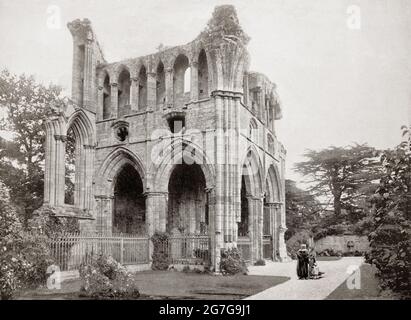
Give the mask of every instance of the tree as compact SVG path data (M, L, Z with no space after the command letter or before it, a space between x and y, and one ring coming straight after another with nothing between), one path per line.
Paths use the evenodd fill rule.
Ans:
M12 133L12 141L0 140L0 177L4 184L9 188L11 201L20 208L25 224L34 210L41 206L43 199L43 178L44 148L43 144L45 140L44 121L54 113L53 106L64 104L61 94L61 88L53 85L46 86L36 83L34 77L23 75L17 76L4 69L0 74L0 112L5 115L0 124L0 129Z
M319 221L322 208L319 202L310 192L303 190L296 186L296 182L292 180L285 180L286 206L286 213L287 231L285 236L287 240L297 232L303 230L310 231L313 226Z
M377 152L375 149L366 145L356 144L348 147L331 147L319 151L309 150L303 155L309 160L295 164L295 170L309 178L308 183L312 186L308 189L314 196L329 198L333 204L334 212L336 216L340 216L343 208L352 213L359 210L359 203L363 201L376 187L375 181L378 177L380 170L376 156Z
M375 207L373 213L374 230L369 235L371 251L367 259L377 267L381 288L390 290L404 298L411 298L411 292L410 276L411 264L410 254L411 242L411 150L408 140L392 151L387 151L382 155L381 160L384 169L384 173L381 178L378 188L372 199Z

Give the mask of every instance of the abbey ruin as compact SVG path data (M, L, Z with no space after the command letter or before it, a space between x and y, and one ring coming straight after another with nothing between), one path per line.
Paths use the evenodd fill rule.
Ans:
M116 62L106 61L89 20L76 20L68 24L73 40L72 103L58 109L58 114L47 122L45 185L45 206L51 208L56 216L77 217L83 232L137 234L148 237L159 231L174 234L201 234L210 238L211 266L218 267L221 248L239 247L248 261L254 262L260 259L285 260L287 256L284 239L285 225L285 149L275 135L275 124L282 116L276 85L263 74L249 70L248 37L242 29L233 6L220 6L215 8L213 15L203 32L189 44L159 49L157 53ZM73 142L75 160L72 165L73 193L68 196L66 155L69 140Z

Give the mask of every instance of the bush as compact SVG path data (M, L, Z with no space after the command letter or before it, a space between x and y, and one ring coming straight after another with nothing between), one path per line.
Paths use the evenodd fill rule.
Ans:
M290 255L292 259L296 259L297 257L297 252L300 248L301 244L306 244L308 248L308 245L311 233L308 231L304 230L298 232L291 237L286 243L287 251Z
M239 248L231 248L227 250L222 250L221 254L220 269L223 275L224 275L247 274L248 270L244 260L242 257L241 252L237 249Z
M266 264L265 260L261 259L257 260L254 264L256 266L265 266Z
M48 276L47 271L48 267L54 263L54 260L51 256L48 242L48 238L44 235L38 235L27 233L23 233L22 239L20 243L20 254L26 263L26 267L22 273L20 273L20 278L23 285L30 288L35 288L41 285L46 285Z
M411 299L411 282L409 277L411 268L410 252L411 242L411 222L409 218L409 214L411 206L411 199L410 195L411 185L411 153L407 144L399 146L396 150L385 152L381 159L384 169L384 173L381 178L379 186L371 200L374 205L373 218L374 230L369 235L370 244L371 250L367 256L367 261L375 265L378 269L377 274L379 278L381 288L386 291L394 294L403 299Z
M169 266L170 263L167 248L168 250L168 242L169 236L167 233L157 232L150 238L153 244L152 264L151 268L154 270L167 270Z
M0 281L0 293L1 299L12 299L18 289L28 286L35 286L46 283L47 275L47 267L53 263L50 257L46 236L32 235L25 232L17 216L15 208L11 205L8 193L4 185L0 183Z
M137 284L132 274L127 271L126 268L109 256L100 255L96 258L93 257L89 263L85 263L80 266L80 276L82 283L81 291L83 296L94 298L119 298L132 299L140 296Z

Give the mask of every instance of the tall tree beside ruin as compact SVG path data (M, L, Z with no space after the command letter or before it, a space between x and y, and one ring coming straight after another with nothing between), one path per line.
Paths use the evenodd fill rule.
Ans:
M42 204L43 198L43 173L45 131L43 125L45 119L53 114L53 106L63 103L60 87L51 85L47 87L36 82L34 77L24 75L17 76L4 69L0 74L0 113L3 117L0 121L0 129L9 132L12 136L11 140L0 139L0 178L10 191L11 201L18 207L26 222L31 216L32 212Z
M305 176L310 186L309 190L313 195L329 199L333 206L335 215L340 216L342 208L354 213L358 208L358 204L371 194L376 188L376 181L381 173L381 168L376 157L377 151L373 148L366 145L357 144L347 147L331 147L318 151L312 150L308 150L304 155L307 161L296 163L295 170Z

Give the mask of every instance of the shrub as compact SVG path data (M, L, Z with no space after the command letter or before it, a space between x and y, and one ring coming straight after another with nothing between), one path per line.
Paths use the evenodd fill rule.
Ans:
M396 150L385 152L381 159L384 169L384 173L381 178L379 186L372 198L375 209L373 215L374 230L369 235L370 244L371 250L367 256L367 262L373 263L378 269L377 274L382 289L393 293L399 297L405 299L411 299L411 282L409 277L411 268L410 252L411 242L411 223L409 217L411 202L410 192L411 188L411 153L407 144L399 146Z
M266 265L266 264L265 260L261 259L257 260L254 264L256 266L262 266Z
M239 248L231 248L227 250L222 250L221 254L220 269L223 275L224 275L247 274L248 270L244 260L242 257L241 252L237 249Z
M137 284L132 274L127 271L126 268L109 256L100 255L96 258L92 257L90 263L83 263L80 267L80 276L82 283L81 291L83 296L94 298L121 298L132 299L140 296Z
M170 264L168 252L168 244L169 234L161 232L156 232L151 238L153 245L152 264L151 268L154 270L167 270Z
M287 250L290 255L292 259L296 259L297 257L296 255L298 250L300 249L301 244L306 244L308 248L308 245L311 233L309 231L304 230L298 232L291 237L286 243Z

